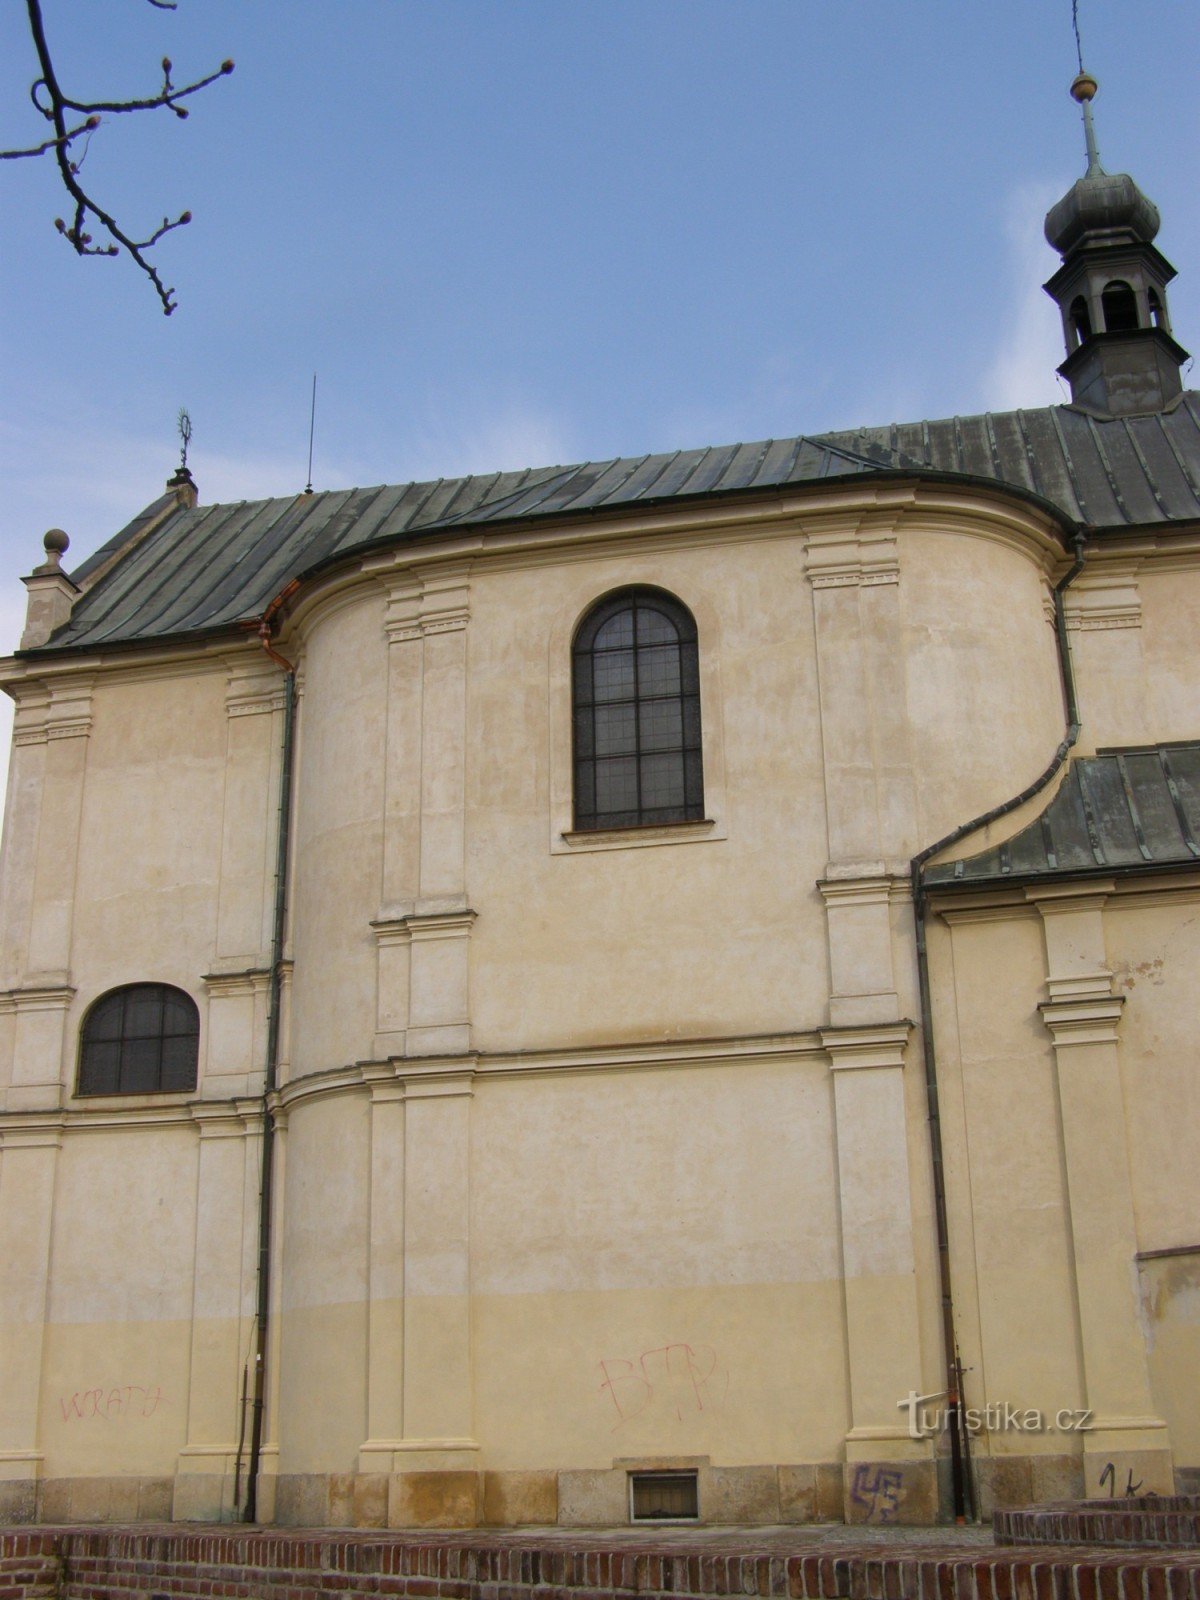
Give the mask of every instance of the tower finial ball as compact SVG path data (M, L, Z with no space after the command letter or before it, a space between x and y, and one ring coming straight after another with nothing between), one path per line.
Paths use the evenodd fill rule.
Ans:
M69 547L70 541L66 532L57 528L52 528L45 533L43 540L44 548L48 556L61 556Z
M1098 83L1089 73L1081 71L1075 78L1070 87L1070 93L1075 100L1082 104L1091 101L1097 93Z

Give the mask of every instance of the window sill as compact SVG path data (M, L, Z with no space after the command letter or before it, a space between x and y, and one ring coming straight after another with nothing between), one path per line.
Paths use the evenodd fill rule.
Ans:
M702 820L664 824L638 825L623 828L562 831L552 847L554 853L572 853L686 843L706 842L727 837L724 826L715 819L707 818Z

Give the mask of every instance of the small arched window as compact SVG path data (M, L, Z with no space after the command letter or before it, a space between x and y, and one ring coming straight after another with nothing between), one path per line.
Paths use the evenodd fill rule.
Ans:
M693 616L678 600L654 588L624 589L603 599L587 614L576 633L573 649L574 824L578 830L648 826L703 819L704 813L697 636Z
M1092 332L1091 321L1086 300L1083 296L1077 296L1072 302L1069 309L1069 325L1074 338L1075 345L1081 343L1090 337Z
M200 1015L194 1002L185 992L167 985L147 983L116 988L97 1000L88 1010L82 1025L77 1092L80 1096L190 1091L196 1088Z
M1154 288L1150 287L1147 292L1149 314L1152 326L1169 331L1169 325L1166 318L1165 308Z
M1136 330L1138 326L1138 311L1134 291L1128 283L1120 280L1115 280L1107 284L1102 294L1102 304L1106 331L1111 333Z

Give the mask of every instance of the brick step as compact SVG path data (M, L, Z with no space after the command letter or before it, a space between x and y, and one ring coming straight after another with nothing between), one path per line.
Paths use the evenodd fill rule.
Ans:
M0 1535L0 1562L14 1561L11 1576L0 1567L1 1600L33 1600L57 1592L47 1585L47 1561L62 1560L59 1600L335 1600L404 1597L425 1600L674 1600L756 1596L766 1600L1200 1600L1200 1553L1045 1546L1034 1550L939 1544L932 1529L928 1545L841 1544L824 1552L747 1532L693 1543L674 1533L669 1547L651 1537L608 1542L597 1536L537 1538L537 1534L414 1536L75 1528L42 1533L51 1550L17 1551L10 1545L27 1534ZM28 1576L27 1586L17 1581L19 1565Z
M995 1543L1006 1545L1045 1544L1132 1545L1200 1549L1200 1496L1146 1496L1076 1502L1065 1502L999 1511L994 1516Z

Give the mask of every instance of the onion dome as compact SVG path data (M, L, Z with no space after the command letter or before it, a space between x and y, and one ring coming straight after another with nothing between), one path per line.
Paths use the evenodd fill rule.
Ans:
M1158 233L1161 221L1158 209L1127 174L1100 173L1080 178L1050 210L1045 221L1045 235L1049 244L1064 255L1089 234L1106 234L1117 240L1150 244Z

